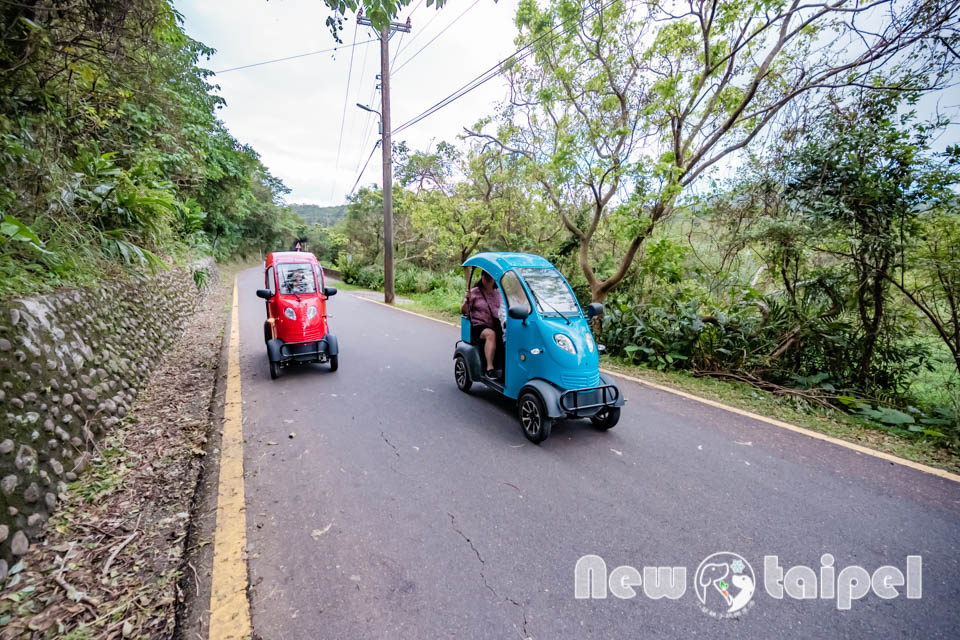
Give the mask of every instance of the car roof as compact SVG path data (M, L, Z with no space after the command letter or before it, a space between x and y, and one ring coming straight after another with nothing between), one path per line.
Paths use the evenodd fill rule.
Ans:
M317 259L311 252L295 251L283 251L279 252L271 252L267 257L266 264L272 264L303 262L318 263Z
M482 252L471 257L463 263L463 267L478 267L489 273L497 280L507 271L516 267L548 268L555 269L554 265L544 258L534 254L510 252Z

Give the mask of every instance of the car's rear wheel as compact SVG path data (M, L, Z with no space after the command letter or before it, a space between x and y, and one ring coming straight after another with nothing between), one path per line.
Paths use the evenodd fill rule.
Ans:
M591 421L596 428L602 430L607 430L613 428L618 422L620 418L620 407L606 407L590 418Z
M537 445L550 435L552 429L553 419L548 416L542 400L536 393L526 392L520 396L518 403L518 413L522 429L526 438Z
M270 375L271 379L277 379L279 375L280 371L280 367L279 363L271 361L269 364L270 371Z
M472 382L467 364L464 357L458 354L455 358L455 365L454 370L456 383L459 389L464 392L469 392L472 386Z
M329 363L331 372L337 371L338 367L338 355L330 355L329 358Z

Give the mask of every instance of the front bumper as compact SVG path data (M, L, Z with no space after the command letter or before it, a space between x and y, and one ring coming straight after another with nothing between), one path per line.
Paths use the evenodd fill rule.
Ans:
M600 408L618 406L622 405L619 388L614 384L605 384L600 386L566 390L560 394L559 403L562 410L570 415L585 416L594 415Z

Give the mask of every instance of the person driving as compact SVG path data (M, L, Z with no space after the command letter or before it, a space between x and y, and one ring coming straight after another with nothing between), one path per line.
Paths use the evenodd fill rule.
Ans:
M476 344L483 342L487 369L486 374L487 378L502 379L502 372L494 367L497 346L502 339L502 328L499 318L499 314L501 298L493 277L483 270L479 284L468 291L461 306L461 313L469 318L471 325L471 343Z
M290 274L288 287L291 293L302 293L306 283L303 271L298 269L291 272Z

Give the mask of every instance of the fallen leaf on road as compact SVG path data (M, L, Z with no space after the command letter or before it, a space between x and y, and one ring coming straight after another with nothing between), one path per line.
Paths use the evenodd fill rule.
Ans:
M520 448L526 445L524 444L520 444L518 445L510 445L511 448Z
M296 435L295 432L291 432L288 437L291 439L295 438Z
M420 449L420 448L416 446L412 446L412 447L415 451L419 451Z
M423 391L432 393L435 391L429 388L424 388Z
M750 463L748 461L744 461L744 463L748 466L750 466Z
M326 533L331 529L333 522L332 522L322 529L316 529L311 532L311 537L316 540Z
M502 484L511 487L515 489L519 495L520 499L523 499L523 495L521 489L515 485L511 483L507 482L502 482Z
M266 444L269 446L276 446L278 443L274 441L268 441Z
M291 419L286 419L285 418L284 423L290 424L293 423L293 420Z
M698 445L697 449L700 450L704 449L703 448L702 445Z
M611 448L610 451L614 452L616 455L621 456L623 455L623 452L618 450L614 449Z
M735 441L735 445L736 444L744 446L752 446L752 441L748 441L744 442Z

